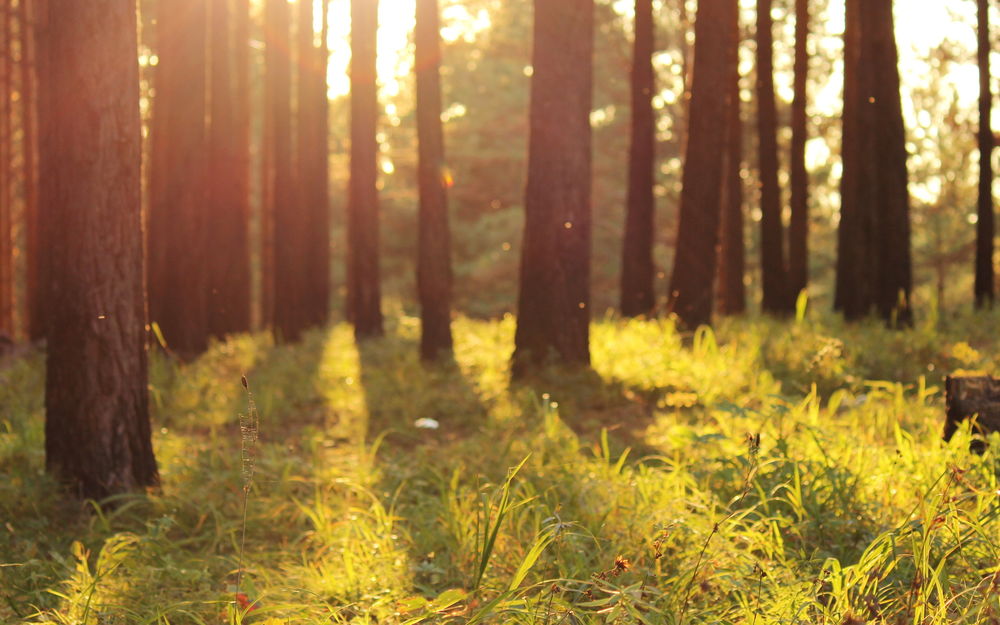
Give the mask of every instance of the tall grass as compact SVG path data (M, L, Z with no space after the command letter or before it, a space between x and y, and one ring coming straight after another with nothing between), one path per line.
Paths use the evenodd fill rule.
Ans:
M803 301L796 324L755 319L723 321L717 329L683 337L669 321L603 320L593 325L593 373L550 371L527 385L510 386L507 366L514 322L455 321L456 365L427 369L416 358L417 322L404 316L390 320L388 336L358 349L344 324L309 334L300 346L275 346L266 336L239 336L217 344L190 366L156 358L152 367L155 443L164 485L158 493L122 498L113 509L80 505L62 497L42 471L42 360L31 354L0 373L0 622L67 623L308 623L742 623L990 624L1000 617L1000 439L994 435L984 456L970 455L968 428L943 444L941 375L954 369L995 371L997 315L945 317L899 333L873 325L849 326L806 309ZM244 372L255 381L253 397L233 382ZM234 609L234 591L254 602L255 610ZM254 442L258 407L269 423ZM441 424L437 430L415 427L426 416ZM247 401L242 434L233 418Z

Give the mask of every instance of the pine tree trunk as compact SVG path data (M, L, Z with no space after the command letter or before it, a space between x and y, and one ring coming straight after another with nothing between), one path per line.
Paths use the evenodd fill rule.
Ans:
M912 281L908 180L906 142L902 110L892 0L865 1L864 7L873 30L868 56L863 50L862 66L869 68L870 96L864 101L875 109L875 123L864 136L870 141L864 152L870 160L870 170L877 176L878 184L873 188L878 190L873 209L879 219L875 237L879 268L876 307L882 318L892 327L911 325L912 319L910 300Z
M591 141L590 114L592 98L593 0L568 3L561 0L535 0L530 109L530 127L524 227L513 370L514 375L520 375L551 360L572 365L589 365L591 209Z
M273 255L272 293L273 327L276 337L283 341L297 341L304 327L303 318L304 280L303 261L308 252L303 206L299 202L307 195L301 192L302 175L296 178L293 169L292 126L292 48L290 7L287 0L267 0L266 5L269 37L268 41L267 68L269 88L273 90L271 176L273 196L269 207ZM307 3L310 14L309 30L311 34L311 3Z
M626 217L622 263L620 303L621 313L626 316L651 315L655 309L653 244L654 222L654 199L655 123L652 99L654 88L652 57L654 50L654 30L651 0L635 0L635 32L631 87L632 118L628 186L626 201Z
M700 0L695 23L695 47L690 106L690 121L682 183L676 254L669 292L669 309L678 316L680 326L691 330L711 322L720 216L727 120L729 115L730 47L734 42L731 34L732 14L737 8L736 0Z
M809 11L808 0L796 0L794 80L794 99L792 105L792 132L790 162L791 216L789 227L789 263L788 282L789 296L793 301L808 285L808 233L809 229L808 206L808 174L806 169L805 156L807 138L807 78L809 62L807 44L809 29Z
M26 260L25 295L27 334L30 340L37 341L44 337L40 299L39 270L41 249L38 238L38 214L37 139L36 114L37 107L35 83L36 79L35 66L35 0L21 0L19 5L21 55L21 61L23 156L24 205Z
M844 173L842 183L842 214L839 233L837 303L848 319L860 319L876 311L891 326L908 325L912 319L909 303L912 279L905 139L901 108L891 0L847 0L844 133Z
M978 145L980 158L977 210L977 225L974 292L976 305L980 307L992 305L994 299L995 279L993 260L995 228L992 188L993 179L992 158L994 139L991 127L992 94L990 84L990 54L991 48L989 24L989 8L987 0L978 0L978 60L980 84Z
M303 328L301 320L304 278L301 271L302 247L305 242L304 226L297 188L293 173L291 49L291 22L290 7L287 0L267 0L266 5L270 37L268 41L267 71L269 76L269 86L273 91L272 127L273 131L272 175L273 197L270 205L273 242L273 302L273 325L277 338L286 341L297 341Z
M729 28L732 42L729 47L728 69L729 105L724 161L721 208L718 284L718 312L723 315L741 315L746 311L744 222L743 207L743 126L741 114L740 80L738 52L740 36L738 11L731 11Z
M240 197L239 170L243 163L240 152L239 120L237 116L233 67L232 22L228 0L214 0L211 4L211 41L210 110L211 122L209 138L210 174L208 182L208 209L206 217L209 241L208 290L208 321L211 334L220 338L232 333L248 331L250 322L249 214L244 199Z
M14 239L12 202L11 204L10 155L12 150L10 128L11 100L10 96L12 67L10 51L10 26L11 0L3 0L0 4L0 62L0 334L13 338L15 334Z
M329 259L328 174L326 102L326 76L327 54L325 45L316 46L314 42L314 13L312 3L300 1L298 15L298 66L297 165L300 214L295 225L300 239L296 241L282 241L282 245L297 248L297 256L288 259L298 263L298 267L286 267L285 271L294 273L299 283L295 290L298 301L287 300L281 304L286 322L286 334L294 328L294 335L307 328L324 324L327 320L329 293ZM321 14L322 29L325 33L326 6Z
M383 334L379 259L379 208L377 186L377 170L378 148L376 139L378 111L376 72L376 44L378 0L351 0L352 25L351 30L351 157L348 208L348 315L355 328L355 334L359 339Z
M761 214L761 258L762 308L765 313L782 314L789 312L789 299L785 277L784 230L782 219L781 196L778 180L777 130L776 109L773 79L773 39L772 35L771 0L757 0L757 54L758 150Z
M261 177L261 202L259 222L260 226L261 308L260 320L262 328L273 329L275 308L275 275L274 218L278 199L275 191L276 145L277 137L275 123L277 118L279 69L281 62L281 36L279 27L273 23L275 0L264 0L264 36L265 54L262 134ZM284 40L287 46L287 33Z
M300 171L308 173L308 178L299 186L309 195L303 206L307 223L308 250L304 305L306 327L322 326L327 323L329 316L330 285L329 148L327 77L328 59L329 54L326 42L328 34L328 1L324 0L321 5L319 45L311 45L307 51L303 38L301 54L306 55L309 61L306 77L306 85L300 86L302 97L308 97L309 105L306 110L312 120L304 129L311 134L305 145L301 143L304 131L300 130ZM300 112L300 128L304 115ZM307 146L310 152L303 151Z
M168 4L161 3L157 19L157 46L159 61L154 78L156 89L153 149L161 153L153 155L148 241L150 261L149 296L151 318L158 324L169 346L183 357L191 357L205 351L208 335L208 291L207 188L208 140L206 129L207 6L204 0L176 0Z
M417 270L418 290L421 309L421 357L426 360L452 358L452 336L450 327L452 274L444 144L441 116L441 88L439 71L441 56L438 0L416 0L415 54L417 125L419 144L418 180L420 201Z
M40 78L40 95L46 102L40 124L42 185L40 205L48 256L43 295L47 319L46 434L46 467L81 497L98 498L155 484L158 478L152 449L147 396L147 372L140 185L141 142L135 0L51 0L40 54L48 58Z
M860 103L859 66L861 43L857 0L845 0L844 63L844 76L841 155L843 168L840 186L841 204L837 238L837 252L834 309L843 312L846 318L857 318L866 315L863 302L870 301L868 274L857 271L863 262L867 247L865 239L866 233L862 216L859 211L858 188L858 176L855 170L859 161L858 148L860 131L858 113Z
M234 95L232 102L232 114L235 134L234 141L237 161L233 177L233 192L238 214L242 215L247 224L245 234L246 238L247 262L252 262L254 246L250 229L252 217L251 196L251 120L250 55L250 0L236 0L234 18L234 43L233 47ZM253 327L255 315L253 272L251 271L247 278L245 294L241 292L239 298L246 297L246 324L248 329ZM241 302L238 309L243 310Z
M687 35L694 30L687 6L687 0L675 0L677 4L680 56L680 70L682 113L678 126L678 132L680 151L685 153L689 136L691 95L693 64L693 47Z

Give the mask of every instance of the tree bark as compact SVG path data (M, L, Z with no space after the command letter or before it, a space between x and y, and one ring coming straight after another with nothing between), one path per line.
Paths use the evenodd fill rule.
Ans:
M792 105L790 171L791 199L791 218L789 226L789 243L788 294L792 304L801 291L807 288L808 281L808 234L809 228L808 205L808 174L805 161L807 134L807 84L809 60L807 45L809 30L809 0L796 0L794 80L794 99Z
M43 295L47 319L46 434L46 466L78 495L94 499L155 484L158 478L152 450L147 395L147 372L140 185L141 146L135 0L51 0L40 54L48 58L39 86L45 114L41 122L41 207L48 253Z
M274 0L265 0L263 8L265 54L261 158L260 163L261 204L259 222L261 280L260 291L261 303L260 322L262 328L273 329L275 305L275 278L274 219L277 200L274 177L276 164L275 155L277 136L275 125L278 95L277 85L279 72L276 68L281 64L280 55L281 36L277 26L273 24ZM288 35L284 38L286 47Z
M978 49L977 54L980 83L978 143L980 158L979 179L978 190L974 294L977 307L991 306L994 300L995 278L993 260L994 250L995 222L992 189L993 178L992 163L992 153L994 145L994 138L991 128L992 94L990 83L990 54L991 48L989 24L989 8L987 0L978 0Z
M677 4L679 34L680 40L680 77L681 82L682 114L677 127L680 151L686 153L686 148L689 137L692 77L693 67L692 57L693 53L693 46L687 37L693 30L693 25L687 6L687 0L675 0Z
M267 0L265 5L269 36L267 42L267 87L271 92L272 101L271 116L272 139L269 177L271 193L268 221L271 227L272 271L270 277L272 282L265 288L274 294L270 304L273 317L273 328L279 340L294 341L298 339L302 329L297 317L301 311L300 303L303 289L303 277L298 263L305 243L303 223L293 171L292 129L291 32L290 6L287 0Z
M39 270L41 249L38 238L38 213L37 138L36 113L37 109L35 59L35 0L21 0L19 8L21 47L21 61L23 156L24 206L26 261L25 290L25 317L28 338L33 341L39 341L44 335L40 302Z
M728 70L729 104L724 161L724 182L722 186L718 283L718 298L717 311L723 315L740 315L746 311L744 218L743 209L743 126L741 114L740 80L738 51L740 36L738 11L731 11L729 28L732 41L729 47Z
M207 189L208 139L206 130L207 6L204 0L176 0L168 4L160 3L157 18L157 49L159 60L155 74L156 96L154 107L153 142L152 177L148 235L149 271L149 297L151 320L158 323L167 342L175 352L185 357L197 355L206 349L208 334L208 300Z
M383 331L379 260L379 212L377 182L378 147L376 138L378 111L376 61L376 38L378 23L378 0L351 0L352 25L351 30L351 157L348 208L348 316L354 325L356 337L360 339L381 335Z
M891 326L908 325L912 320L909 299L911 287L910 233L905 141L899 90L898 60L894 36L891 0L848 0L846 43L848 57L845 66L844 175L842 183L842 212L839 255L850 254L850 258L838 258L838 304L848 319L860 319L875 311ZM851 45L857 45L857 56L852 59Z
M11 0L4 0L0 5L0 67L0 335L15 336L15 304L13 207L10 198L11 177L10 156L12 149L11 143L10 102L12 65L10 51L10 28Z
M859 209L857 176L855 170L860 157L857 152L859 129L858 119L859 95L860 25L858 21L858 2L845 1L845 11L843 93L841 156L843 167L840 185L841 203L837 236L837 252L834 309L843 312L846 317L862 316L867 313L858 312L862 306L859 302L870 301L871 296L867 292L869 282L857 273L867 248L866 231Z
M863 3L865 23L872 31L867 47L862 50L861 65L868 68L866 85L869 94L864 103L873 109L872 115L862 115L862 123L873 123L861 134L867 140L861 151L869 160L866 170L876 180L868 189L877 192L873 199L876 222L875 251L879 269L876 284L876 307L882 318L892 326L908 325L912 320L909 298L912 284L911 271L908 179L906 163L905 136L901 107L900 85L891 0L868 1Z
M252 99L250 83L250 0L235 0L233 59L234 80L233 117L235 134L236 168L233 174L233 191L239 214L244 215L247 223L246 240L248 263L253 255L252 250L253 244L249 227L252 217L251 194L251 121ZM248 329L253 327L255 306L253 294L253 275L252 270L247 279L245 296L241 291L240 297L246 297L246 324ZM243 310L241 302L239 310Z
M529 135L528 172L525 196L525 224L522 251L513 372L515 376L551 361L573 365L589 366L591 207L591 139L590 116L592 98L593 0L535 0Z
M249 331L250 323L250 289L249 216L246 198L241 196L239 171L244 162L241 152L241 140L234 78L232 20L228 0L213 0L211 4L211 41L210 108L208 206L206 217L210 242L208 261L208 321L210 334L220 338L232 333Z
M315 46L313 26L314 13L312 2L300 2L298 16L298 62L297 169L300 212L292 224L298 240L282 240L278 243L291 254L281 256L286 261L282 281L287 281L280 303L283 333L290 338L295 338L306 328L326 324L329 296L329 201L328 180L326 84L327 51L325 41ZM321 39L325 36L327 11L324 3L321 17L322 27Z
M325 325L329 318L330 287L329 144L327 74L329 52L327 47L328 27L328 0L324 0L321 5L320 23L321 27L319 44L312 47L307 52L303 38L302 54L308 54L310 60L306 83L309 89L300 86L302 96L309 99L308 110L312 119L302 130L303 117L300 113L300 138L306 132L311 132L311 138L304 146L300 143L300 171L308 173L308 179L303 181L301 187L308 197L304 203L309 247L304 306L306 327ZM305 146L311 150L307 154L304 150Z
M720 217L721 194L726 136L726 123L729 113L729 47L734 44L731 35L732 11L738 10L736 0L700 0L695 23L695 49L691 93L689 130L683 175L676 252L669 292L669 309L676 314L681 327L691 329L711 322Z
M652 58L654 50L654 26L651 0L635 0L635 32L631 87L631 101L632 109L628 185L626 200L626 217L622 263L620 303L621 313L626 316L651 315L655 307L654 280L655 269L653 256L654 206L655 121L653 105L654 77Z
M771 10L772 0L757 0L757 65L756 78L758 109L758 155L760 180L761 226L761 258L762 308L764 312L775 314L786 314L790 309L786 278L784 247L784 227L782 221L781 196L778 179L777 125L773 77L773 43Z
M452 336L450 327L452 274L446 179L447 173L441 117L441 87L439 69L441 62L439 11L437 0L416 0L415 48L416 96L418 141L419 231L417 268L418 291L421 309L421 356L424 360L447 359L453 356Z

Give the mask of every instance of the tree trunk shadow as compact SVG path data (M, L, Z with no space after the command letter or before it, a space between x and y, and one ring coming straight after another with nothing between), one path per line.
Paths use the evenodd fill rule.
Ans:
M653 420L653 410L656 404L655 394L630 388L620 381L604 378L591 368L550 366L511 380L511 390L526 389L545 402L554 402L563 421L584 441L599 440L602 431L607 431L612 453L620 453L627 447L637 456L657 455L661 451L647 442L644 433Z
M426 444L445 444L459 440L478 431L487 418L487 410L475 389L452 358L431 362L421 362L419 355L419 345L417 339L396 335L362 341L358 347L361 381L368 418L365 439L369 442L384 434L394 444L408 447Z

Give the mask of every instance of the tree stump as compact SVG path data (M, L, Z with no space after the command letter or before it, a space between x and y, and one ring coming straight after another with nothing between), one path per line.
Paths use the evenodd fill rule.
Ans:
M943 436L945 441L949 441L958 428L960 421L973 418L972 433L984 436L991 432L1000 431L1000 380L989 376L948 376L945 380L946 410L946 420ZM985 441L975 439L970 446L971 450L981 454L985 449Z

